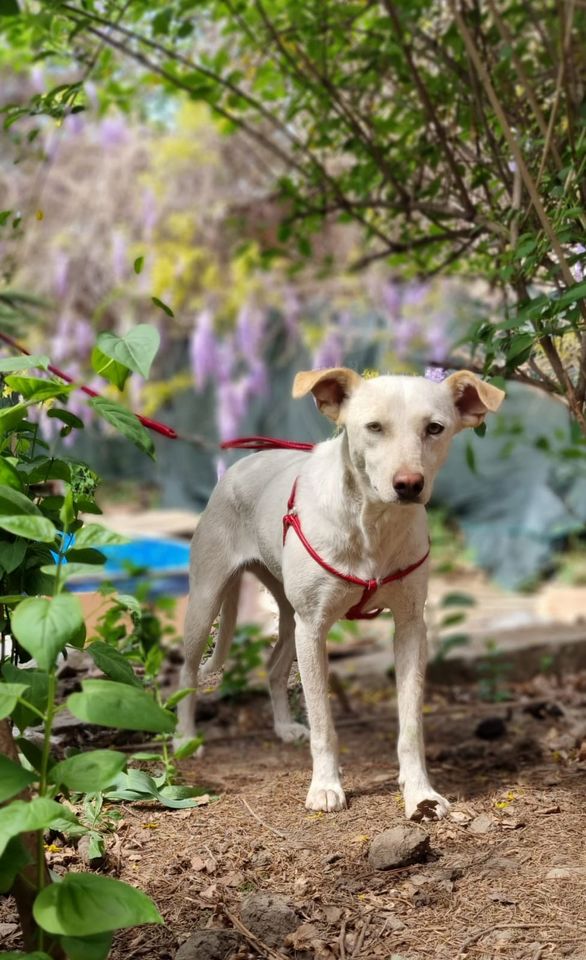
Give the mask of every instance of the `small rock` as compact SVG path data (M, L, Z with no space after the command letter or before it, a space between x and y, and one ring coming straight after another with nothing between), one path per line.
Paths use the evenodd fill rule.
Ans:
M547 879L576 879L586 877L586 867L582 866L566 866L564 867L556 867L549 870L544 877Z
M249 894L241 903L241 919L245 926L261 940L269 946L274 948L282 945L288 935L296 931L300 924L300 919L285 896L262 893Z
M472 820L468 828L470 832L479 835L485 834L494 829L495 823L495 818L491 815L487 813L482 813Z
M368 858L369 864L376 869L387 869L405 866L425 860L430 850L430 839L428 833L419 825L412 823L394 827L378 835L373 841L370 848Z
M175 960L225 960L236 951L243 941L240 935L231 930L217 929L210 928L205 930L195 931L179 949L175 956Z
M495 740L504 737L507 732L507 727L505 721L500 717L494 716L485 718L479 722L475 730L475 736L484 740Z

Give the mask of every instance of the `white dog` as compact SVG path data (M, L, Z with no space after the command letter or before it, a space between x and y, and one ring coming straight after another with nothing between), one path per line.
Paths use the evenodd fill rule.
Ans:
M440 819L449 810L449 802L431 788L426 770L422 730L422 700L427 648L424 612L427 591L429 547L425 505L430 497L436 473L445 460L454 433L483 423L486 413L498 410L505 393L463 370L440 382L409 376L386 376L364 379L351 369L335 368L296 374L293 397L312 393L320 410L340 428L336 436L307 452L272 450L245 457L228 470L214 491L192 539L190 593L185 626L185 660L181 680L182 686L195 688L211 625L221 610L220 626L214 654L201 670L206 675L221 668L228 652L235 626L241 571L252 570L274 595L280 612L279 635L269 661L269 680L276 734L286 742L309 735L306 727L291 721L286 687L296 650L309 720L313 773L305 807L318 811L337 811L347 806L338 768L337 741L328 699L326 639L332 625L347 614L360 615L378 608L390 608L395 624L394 646L399 718L399 779L408 819ZM178 742L194 736L195 693L179 704Z

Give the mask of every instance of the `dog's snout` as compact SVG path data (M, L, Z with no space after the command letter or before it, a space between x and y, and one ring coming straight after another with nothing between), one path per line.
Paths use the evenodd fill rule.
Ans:
M393 482L393 486L400 500L406 500L404 501L415 500L420 495L424 487L424 478L423 474L403 471L394 475Z

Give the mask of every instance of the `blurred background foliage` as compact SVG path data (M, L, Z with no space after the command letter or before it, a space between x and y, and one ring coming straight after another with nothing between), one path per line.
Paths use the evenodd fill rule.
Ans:
M158 324L164 346L149 384L135 374L127 382L124 401L133 409L169 420L191 441L172 451L176 471L168 472L169 441L159 441L160 467L141 467L143 486L153 486L163 504L203 506L220 468L216 440L258 431L318 440L328 429L305 409L291 411L288 393L293 370L348 362L355 367L411 373L467 366L495 379L530 384L566 405L512 384L509 403L485 439L461 437L438 489L438 500L458 516L478 559L505 582L520 584L550 565L552 545L583 530L585 469L583 414L585 388L583 167L585 163L583 9L579 4L539 4L539 17L517 3L381 3L193 2L182 0L154 8L141 0L73 3L5 1L1 11L0 71L4 125L0 138L0 324L106 395L109 389L89 368L90 347L98 330L125 332L139 321ZM133 455L108 439L99 469L121 481L134 478ZM484 63L505 122L500 119L473 51Z

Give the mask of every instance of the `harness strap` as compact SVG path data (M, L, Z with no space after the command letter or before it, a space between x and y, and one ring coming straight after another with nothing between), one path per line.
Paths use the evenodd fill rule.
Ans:
M287 533L290 527L294 530L302 544L313 560L329 573L337 578L364 588L362 596L359 601L346 614L345 619L373 619L383 613L383 608L378 608L373 611L364 612L364 606L380 586L403 579L421 566L428 558L430 551L430 545L424 556L409 566L394 572L381 579L365 579L341 572L332 566L320 556L307 539L302 529L300 520L295 506L297 483L297 478L293 485L287 505L288 511L283 517L283 545L285 542Z
M314 448L315 444L306 442L299 442L254 435L253 436L245 437L223 442L220 445L222 449L239 449L255 451L259 451L276 449L295 450L309 452Z

